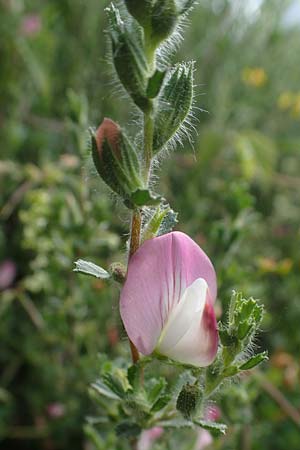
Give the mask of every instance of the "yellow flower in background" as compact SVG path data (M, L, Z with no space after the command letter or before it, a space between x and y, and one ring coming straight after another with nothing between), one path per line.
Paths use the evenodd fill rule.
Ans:
M291 114L292 117L296 118L300 117L300 92L297 93L289 91L285 91L280 94L277 101L277 105L279 109L285 111L289 110Z
M265 85L268 79L268 77L264 69L259 67L255 68L248 68L250 67L246 68L242 71L242 79L245 84L258 88L259 88Z
M281 260L278 261L272 258L263 257L258 259L258 266L263 273L271 273L280 275L284 276L289 274L293 267L293 261L289 258L285 258Z
M292 113L293 117L297 117L296 118L300 117L300 93L299 93L295 96L292 109Z
M282 110L286 110L290 108L292 106L293 102L293 93L289 91L288 91L281 93L279 97L277 102L278 108Z

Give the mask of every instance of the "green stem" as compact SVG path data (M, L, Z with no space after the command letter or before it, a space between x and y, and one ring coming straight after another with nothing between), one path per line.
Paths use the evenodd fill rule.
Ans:
M145 160L144 175L145 181L148 185L151 166L152 155L153 151L153 138L154 126L153 113L153 109L151 108L148 112L144 114L144 162Z

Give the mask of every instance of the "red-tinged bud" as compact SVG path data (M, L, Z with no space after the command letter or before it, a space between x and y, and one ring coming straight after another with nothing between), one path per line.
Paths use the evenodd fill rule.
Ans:
M100 176L107 185L124 200L125 205L130 208L140 207L146 205L155 205L160 201L160 197L153 195L148 189L142 176L142 167L135 148L131 143L122 129L114 122L106 117L96 131L91 129L92 155L95 166Z
M105 139L107 140L112 149L116 155L119 155L118 145L119 141L120 131L120 127L115 122L108 118L104 118L103 122L101 124L96 131L95 137L97 144L98 151L100 157L103 150L103 143Z
M139 160L135 149L119 125L112 121L111 119L105 118L101 124L95 132L91 130L92 148L92 155L94 163L99 174L103 180L113 191L119 195L128 203L130 203L131 195L137 191L144 189L144 184L141 175L141 169Z

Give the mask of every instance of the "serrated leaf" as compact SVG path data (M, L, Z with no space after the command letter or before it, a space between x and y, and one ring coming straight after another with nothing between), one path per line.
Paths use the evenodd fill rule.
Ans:
M263 352L258 354L252 357L246 362L240 366L239 367L240 370L249 370L255 367L261 363L262 362L268 360L268 352L266 351Z
M106 279L110 278L110 274L105 270L102 268L91 262L80 259L74 263L76 267L72 270L75 272L79 272L82 273L86 275L93 276L97 278Z
M245 299L241 305L240 318L241 321L246 320L249 318L253 311L256 307L257 302L252 298L246 300Z
M234 345L236 342L236 336L230 334L228 329L221 323L219 323L219 334L222 345L226 347Z
M252 330L253 332L253 325L252 321L248 319L249 320L242 321L239 323L238 328L237 335L239 340L243 340L245 337L249 335Z
M114 392L106 385L100 380L97 381L91 385L92 389L93 389L98 393L109 399L114 400L119 400L122 398Z
M227 425L211 421L209 421L201 419L196 419L195 421L194 419L194 424L201 427L202 428L207 430L213 434L214 435L216 435L225 434L227 429Z

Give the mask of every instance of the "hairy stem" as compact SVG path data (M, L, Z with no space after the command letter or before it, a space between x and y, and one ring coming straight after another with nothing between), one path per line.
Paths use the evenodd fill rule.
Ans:
M140 245L141 223L141 214L139 210L134 210L132 214L131 226L130 237L130 241L129 260L135 252L136 252ZM137 349L133 343L129 340L130 344L131 354L133 363L136 363L139 359L139 354Z
M144 167L145 173L144 171L145 180L148 185L150 172L152 156L153 148L153 135L154 129L153 112L152 107L148 112L144 114L144 153L145 169Z

